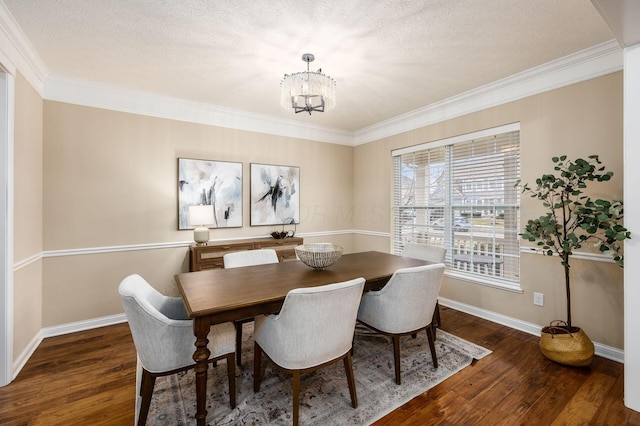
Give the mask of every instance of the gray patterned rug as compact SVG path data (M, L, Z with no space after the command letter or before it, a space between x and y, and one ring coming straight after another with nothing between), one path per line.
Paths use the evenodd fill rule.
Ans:
M359 407L352 409L343 363L339 362L301 377L300 425L365 425L373 422L471 364L472 360L486 357L491 351L440 330L437 331L436 348L439 367L434 369L425 332L419 333L415 340L409 336L401 338L402 385L395 385L392 343L390 339L364 331L358 327L354 345L353 364ZM260 393L253 392L253 344L251 323L244 326L242 354L243 365L236 369L237 405L233 411L229 405L226 366L224 360L215 368L209 368L208 382L207 420L210 425L290 425L292 408L291 385L290 376L281 372L263 358L264 374ZM195 425L195 374L191 371L157 379L147 425Z

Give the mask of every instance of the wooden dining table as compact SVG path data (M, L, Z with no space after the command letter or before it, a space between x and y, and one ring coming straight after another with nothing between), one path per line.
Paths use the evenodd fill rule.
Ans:
M365 278L365 291L382 288L397 269L423 265L431 262L374 251L369 251L344 255L333 265L324 270L314 270L300 261L294 261L229 269L217 269L177 274L175 280L189 315L194 321L195 350L194 354L196 381L196 419L198 425L206 425L206 394L208 361L210 353L207 347L211 325L249 318L262 314L278 313L289 291L296 288L311 287L345 281L360 277Z

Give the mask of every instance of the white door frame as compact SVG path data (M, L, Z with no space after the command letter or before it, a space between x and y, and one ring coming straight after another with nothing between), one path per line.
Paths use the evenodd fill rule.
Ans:
M14 125L14 77L3 68L0 63L0 298L0 386L5 386L13 380L13 209L14 205L13 192Z
M624 402L626 406L636 411L640 410L640 339L637 332L637 328L640 323L640 311L637 306L640 301L640 288L638 281L640 277L640 244L637 236L640 232L640 197L634 188L640 177L640 172L637 165L640 160L640 125L637 120L640 109L640 78L638 74L640 70L640 43L624 49L625 62L624 69L624 197L625 209L624 226L633 231L632 239L624 244L626 262L624 272Z

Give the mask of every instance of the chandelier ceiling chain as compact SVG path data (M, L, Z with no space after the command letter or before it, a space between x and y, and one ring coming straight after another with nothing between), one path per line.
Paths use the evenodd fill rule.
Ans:
M306 111L311 115L311 111L322 112L335 108L335 89L336 83L332 78L322 73L321 69L315 72L310 70L310 64L315 58L313 54L306 53L302 55L302 60L307 63L307 70L302 72L286 74L281 82L281 104L286 110L293 108L296 113Z

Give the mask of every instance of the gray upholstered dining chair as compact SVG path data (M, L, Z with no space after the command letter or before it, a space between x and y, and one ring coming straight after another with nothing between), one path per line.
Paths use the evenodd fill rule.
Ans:
M358 404L351 359L351 350L357 312L364 286L364 277L343 282L314 287L294 289L287 294L281 310L277 315L260 316L256 317L254 352L254 391L259 392L262 375L261 359L263 353L282 371L292 374L293 424L298 425L300 397L300 376L302 372L312 371L343 359L352 405L356 409Z
M406 243L401 253L402 256L414 258L437 263L444 263L447 251L447 249L443 247L426 244L414 243ZM439 304L437 301L432 324L433 325L434 339L435 337L436 328L441 327L441 321Z
M137 425L142 425L146 423L156 377L168 375L194 368L195 364L193 359L195 338L193 331L193 321L188 318L182 299L164 296L156 290L139 275L135 274L123 279L118 288L135 345L138 357L137 391L141 399ZM234 328L231 322L212 326L209 338L208 348L211 352L209 360L213 362L225 358L227 364L230 404L233 409L236 404L235 369L234 360Z
M413 334L423 329L426 331L434 367L438 367L433 331L431 325L437 299L443 276L445 265L439 263L422 266L400 269L395 272L387 284L379 291L370 291L364 294L361 301L357 317L359 322L376 332L392 337L394 354L395 374L396 383L401 385L400 358L400 336Z
M224 269L258 265L278 263L279 261L276 251L273 249L259 249L257 250L250 250L228 253L223 256ZM243 324L252 321L253 318L244 319L235 321L236 333L236 362L239 367L241 365L242 339L242 332Z

